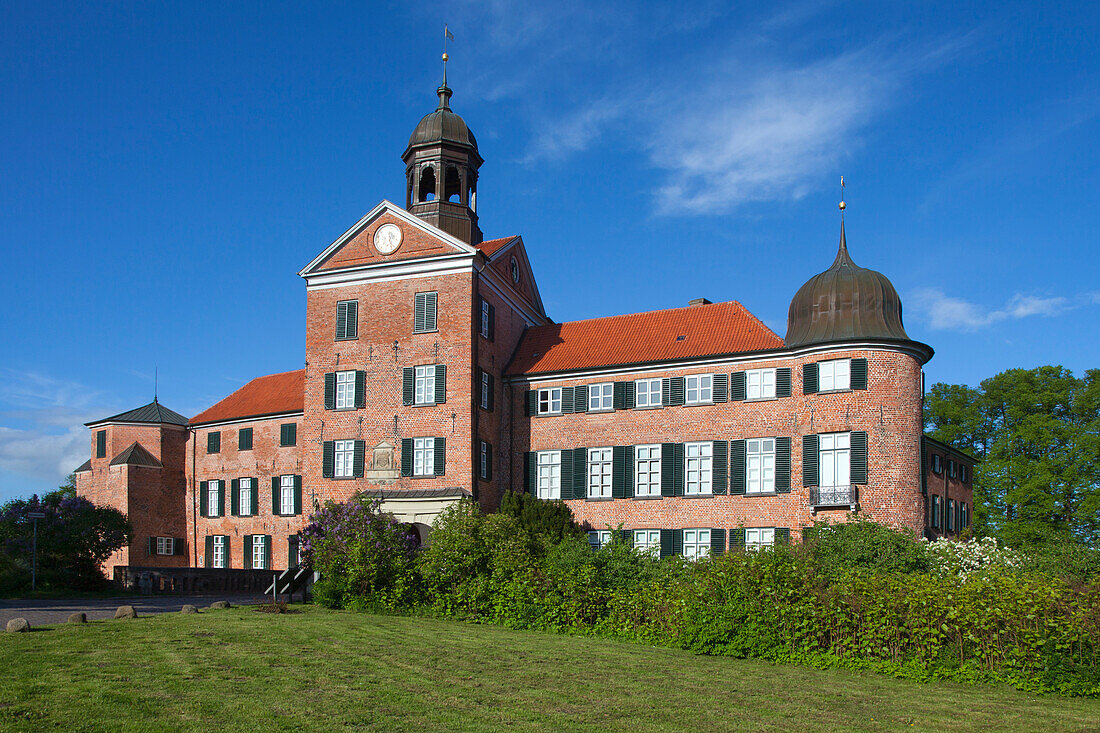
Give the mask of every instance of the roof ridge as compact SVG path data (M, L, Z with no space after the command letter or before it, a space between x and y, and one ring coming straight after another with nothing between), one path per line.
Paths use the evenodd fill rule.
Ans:
M714 303L684 306L625 314L617 314L605 316L599 316L590 318L551 324L546 325L562 326L616 318L627 318L690 310L694 312L718 306L736 306L747 313L749 312L738 300L731 300Z

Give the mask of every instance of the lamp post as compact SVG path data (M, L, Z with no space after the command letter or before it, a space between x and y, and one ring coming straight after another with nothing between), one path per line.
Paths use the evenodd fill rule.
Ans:
M46 514L42 512L29 512L25 515L33 520L33 533L32 556L32 593L36 588L36 560L37 538L37 520L46 518Z

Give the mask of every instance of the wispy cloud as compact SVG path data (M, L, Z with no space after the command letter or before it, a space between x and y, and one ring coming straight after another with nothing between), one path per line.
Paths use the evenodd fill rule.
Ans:
M927 288L915 292L913 302L914 308L927 319L929 327L935 330L955 330L973 332L1003 321L1038 316L1054 316L1077 307L1065 297L1052 297L1046 298L1016 293L1002 308L990 309L957 297L948 296L941 289Z

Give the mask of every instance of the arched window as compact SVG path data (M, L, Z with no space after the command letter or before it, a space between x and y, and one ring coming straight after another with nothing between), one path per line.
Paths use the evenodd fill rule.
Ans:
M419 202L433 201L435 199L436 183L435 169L429 166L423 169L421 173L417 201Z
M445 201L461 203L461 183L459 173L457 168L453 166L447 166L445 179L444 196Z

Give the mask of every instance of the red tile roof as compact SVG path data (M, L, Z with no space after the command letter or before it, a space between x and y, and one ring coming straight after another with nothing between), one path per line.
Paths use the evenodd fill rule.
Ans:
M216 422L283 413L304 411L304 369L255 378L216 404L192 418L190 424L195 424Z
M737 302L728 302L538 326L527 330L508 369L509 374L532 374L694 358L784 348L783 340Z
M517 235L507 237L484 241L476 245L477 249L481 250L489 258L504 246L517 238Z

